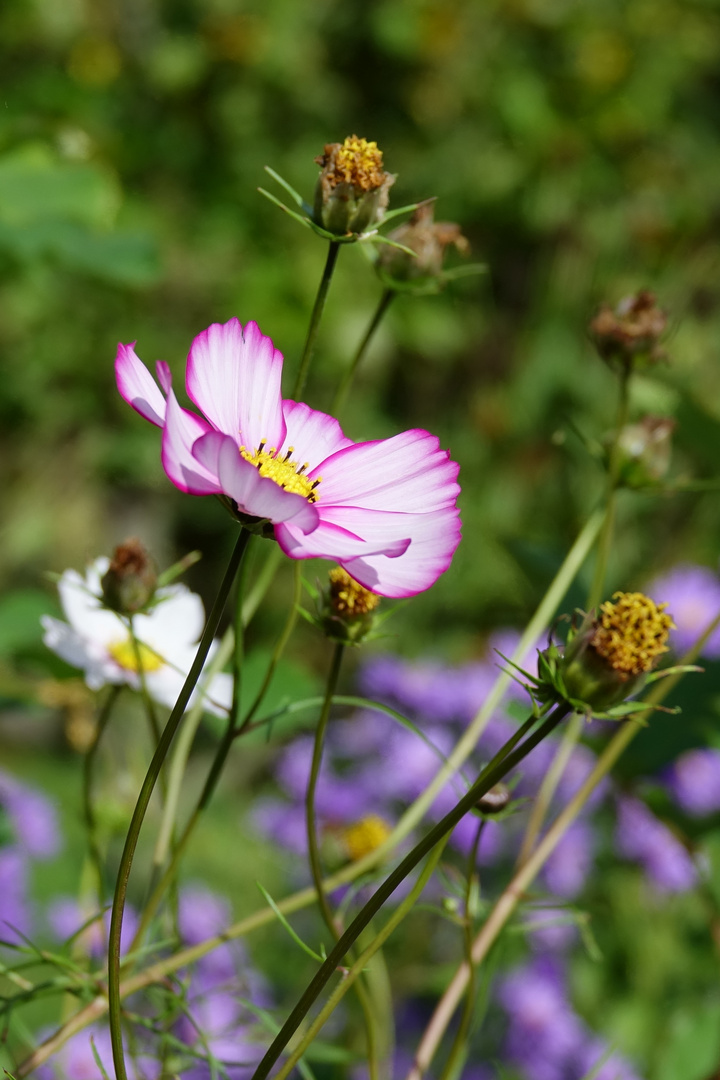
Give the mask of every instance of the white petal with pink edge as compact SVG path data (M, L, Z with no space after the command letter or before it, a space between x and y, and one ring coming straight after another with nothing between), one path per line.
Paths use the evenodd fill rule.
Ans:
M293 527L294 523L276 528L275 535L281 547L292 558L304 558L318 557L342 561L370 554L377 555L387 559L395 559L404 554L411 542L407 515L343 507L325 507L318 503L321 515L321 522L317 529L308 536L302 536Z
M302 495L287 491L272 479L260 475L257 467L242 457L235 440L218 432L211 432L202 438L194 448L195 458L216 470L223 492L234 500L241 511L253 517L266 518L276 524L291 520L304 534L316 529L319 519L317 508Z
M367 555L342 563L348 573L367 588L381 595L398 599L412 596L424 591L434 584L438 577L447 570L461 538L461 525L458 511L454 506L429 514L408 515L407 525L412 541L405 554L395 560L371 555Z
M316 468L322 476L321 497L326 504L359 506L380 510L423 514L454 505L460 489L457 480L459 467L440 446L437 438L424 430L414 429L385 440L355 444L340 450Z
M169 478L179 489L188 493L199 495L222 493L222 488L217 477L208 470L193 456L192 449L195 442L210 430L209 424L201 418L181 408L171 388L167 401L166 420L162 438L162 464Z
M188 358L186 378L188 396L201 410L214 428L237 439L252 452L264 438L271 447L280 448L285 438L285 424L282 413L281 382L283 358L270 339L262 334L255 322L249 322L244 329L236 317L225 324L214 324L194 339Z
M338 421L327 414L314 410L304 403L290 400L283 400L283 412L287 428L285 440L285 448L293 448L293 459L301 464L308 462L310 471L314 470L327 458L341 449L355 444L344 435Z
M148 369L136 355L133 344L129 345L118 344L115 365L116 382L121 396L142 416L157 426L162 427L165 421L165 399Z

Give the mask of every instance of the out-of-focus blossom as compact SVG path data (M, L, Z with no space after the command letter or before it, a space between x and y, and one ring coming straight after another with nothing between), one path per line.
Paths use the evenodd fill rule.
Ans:
M56 807L52 800L42 793L22 783L4 772L0 772L0 805L8 815L13 837L18 846L24 853L32 858L41 860L52 858L58 854L62 847L62 839L59 828Z
M562 908L544 907L530 908L526 914L525 928L533 951L543 953L551 953L562 952L569 948L577 940L578 932L577 925L570 914Z
M93 1044L107 1076L112 1074L113 1060L110 1033L107 1027L96 1026L84 1029L69 1038L51 1059L37 1070L38 1080L103 1080L103 1073L96 1061L93 1051ZM125 1055L128 1080L158 1080L162 1070L162 1062L144 1054L133 1060L126 1046Z
M104 606L101 599L101 579L109 567L109 559L102 557L90 564L84 578L73 569L64 571L57 586L67 623L47 615L42 617L45 644L71 665L84 671L86 684L95 691L107 684L126 684L135 689L139 689L138 661L127 620ZM204 625L204 613L201 599L180 583L157 590L155 604L147 611L133 616L133 624L148 692L156 701L173 708L195 656L197 643ZM233 681L229 675L216 674L208 685L202 678L195 693L201 693L207 711L224 716L231 705ZM210 660L217 646L216 642L209 655Z
M675 629L671 635L671 645L676 653L682 654L691 648L720 612L720 579L714 571L702 565L681 564L652 581L649 587L653 594L667 604L673 615ZM702 655L711 659L720 658L720 626L713 633L703 647Z
M615 837L617 849L623 857L637 861L642 865L649 879L660 892L668 893L689 891L698 882L697 870L691 856L673 833L655 817L641 801L625 797L618 800L618 813Z
M570 827L545 863L542 873L543 880L552 894L565 899L572 899L582 891L588 874L592 866L595 845L593 829L586 821L576 820Z
M99 958L106 954L108 941L110 918L108 910L101 915L89 907L83 907L75 898L68 896L56 896L48 906L46 916L48 924L59 941L64 942L78 933L77 942L92 958ZM134 908L130 905L126 905L123 917L121 941L121 953L125 953L132 942L139 923L139 918ZM81 927L85 928L78 934Z
M668 771L666 778L666 784L672 796L684 812L694 817L702 817L720 811L720 750L712 748L700 748L687 751L679 757Z
M0 848L0 881L3 885L0 889L0 940L18 943L20 940L16 931L27 936L31 928L31 912L27 889L27 861L20 849L13 846Z
M335 418L281 397L282 356L253 322L244 327L235 318L224 324L214 324L195 339L188 358L186 384L188 395L205 416L181 408L173 392L168 364L159 363L156 371L166 398L130 345L119 345L115 372L121 396L142 416L163 429L162 458L167 477L180 489L195 495L218 494L229 500L241 521L257 529L270 522L276 540L287 555L295 559L324 558L337 562L361 585L378 594L397 598L410 596L429 588L449 565L460 538L457 466L430 433L416 428L386 440L356 444L345 436Z

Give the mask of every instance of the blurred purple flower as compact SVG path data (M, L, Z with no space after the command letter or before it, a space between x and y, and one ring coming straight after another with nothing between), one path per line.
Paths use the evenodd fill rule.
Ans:
M110 915L108 910L101 915L95 910L83 907L75 898L67 896L58 896L49 903L46 913L48 925L57 939L62 942L66 941L85 926L77 940L90 956L98 958L104 955L107 949ZM121 940L121 952L125 953L132 942L139 925L139 917L132 905L126 905L123 920Z
M595 837L592 829L586 821L576 820L569 828L546 862L542 874L544 883L553 895L566 899L571 899L577 896L582 890L592 865L595 846Z
M0 939L16 943L22 941L15 931L27 935L31 929L31 914L27 891L27 861L22 850L13 846L8 846L0 849Z
M720 750L712 748L697 748L683 753L675 762L666 775L666 784L672 796L684 812L694 817L701 817L720 811Z
M651 881L660 892L667 893L689 891L698 881L697 869L690 855L674 834L653 815L643 803L635 799L625 797L618 800L618 813L615 837L618 850L623 857L640 862Z
M639 1076L628 1062L618 1052L612 1052L595 1076L593 1080L640 1080ZM595 1068L608 1050L608 1046L600 1039L595 1038L587 1041L581 1052L578 1075L583 1076Z
M11 823L15 839L18 845L27 855L37 859L48 859L58 855L62 847L62 841L58 824L57 810L52 800L39 791L25 785L6 773L0 771L0 805L5 808Z
M571 913L562 908L543 907L527 909L525 925L531 947L535 952L548 953L562 952L569 948L577 940L578 932L577 924L573 919Z
M511 972L501 981L499 999L508 1014L509 1023L505 1043L505 1051L512 1062L521 1068L529 1080L565 1080L580 1050L585 1036L582 1023L574 1013L566 997L562 969L555 963L545 956Z
M659 602L666 603L677 629L671 633L670 643L677 654L682 654L691 647L720 611L720 580L715 572L708 567L688 564L681 564L652 581L646 590ZM703 648L702 655L714 659L720 658L720 627L714 632Z
M72 1036L68 1040L48 1062L37 1070L38 1080L103 1080L103 1074L95 1059L92 1046L93 1041L98 1055L108 1076L112 1074L112 1050L109 1030L105 1027L86 1028ZM141 1056L135 1061L128 1055L126 1047L126 1064L129 1080L156 1080L160 1075L162 1067L161 1062L149 1056Z

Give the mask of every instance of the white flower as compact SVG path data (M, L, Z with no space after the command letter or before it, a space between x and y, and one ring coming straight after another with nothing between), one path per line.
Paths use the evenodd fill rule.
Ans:
M66 622L49 616L41 616L45 644L69 664L84 671L86 683L91 690L98 690L106 684L126 684L136 690L140 688L136 650L132 642L129 620L103 606L101 580L109 565L109 559L101 557L88 566L85 578L72 568L63 573L57 586ZM204 625L204 612L201 599L181 583L157 589L152 607L147 614L138 614L132 617L148 692L153 699L170 708L174 706L196 653L196 646ZM200 680L190 702L201 692L207 710L217 715L226 715L232 700L232 677L226 674L215 674L207 686ZM211 659L218 644L214 641L207 659Z

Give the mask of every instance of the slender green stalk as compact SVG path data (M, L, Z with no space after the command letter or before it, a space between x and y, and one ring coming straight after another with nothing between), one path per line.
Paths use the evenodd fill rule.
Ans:
M285 1080L320 1031L342 999L364 970L371 959L415 904L432 874L441 856L448 838L444 836L430 853L426 863L416 882L408 894L372 941L362 952L346 973L326 1003L286 1062L276 1075L275 1080Z
M535 797L516 865L520 866L525 862L533 848L558 785L582 732L585 721L583 714L574 713L565 729L555 755Z
M127 888L133 860L141 828L153 791L176 731L179 726L193 690L200 676L236 574L241 564L250 534L242 530L238 538L214 605L206 623L192 666L158 743L143 784L133 813L120 863L113 902L109 940L108 979L109 1015L114 1064L118 1080L127 1080L122 1039L120 986L120 939Z
M344 374L337 388L330 411L333 416L337 417L345 405L348 393L360 364L377 329L392 300L398 294L392 289L385 289L365 334L350 365Z
M453 828L487 791L497 783L560 723L569 710L561 704L521 743L508 753L497 755L451 811L442 818L408 854L380 886L344 932L311 981L255 1071L252 1080L264 1080L332 975L360 934L396 888L415 867ZM516 736L535 724L536 717L531 717Z
M622 431L628 421L630 368L626 366L620 375L618 408L615 427L609 455L608 471L605 500L605 516L598 544L598 551L592 584L587 603L588 612L597 606L603 597L606 573L612 545L617 499L617 492L621 463L620 440Z
M306 826L309 862L312 880L316 890L319 908L324 922L336 943L340 934L324 888L318 843L315 797L322 760L326 733L334 695L336 691L345 650L344 644L339 642L335 644L322 707L315 733L312 758L305 800ZM369 1000L362 982L358 982L356 988L358 999L363 1013L367 1045L370 1080L377 1080L377 1055L374 1018Z
M340 247L339 243L335 241L330 241L326 262L311 315L309 326L293 393L293 398L299 401L304 390L311 361L329 287L335 267Z
M86 752L83 763L83 812L87 834L88 847L90 860L95 873L98 901L101 909L104 902L103 890L104 878L103 860L97 837L97 822L93 802L92 792L94 768L99 745L123 686L116 685L111 687L98 717L92 741Z

